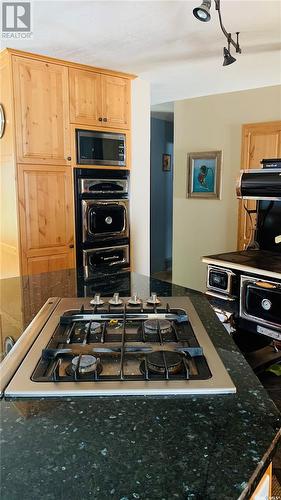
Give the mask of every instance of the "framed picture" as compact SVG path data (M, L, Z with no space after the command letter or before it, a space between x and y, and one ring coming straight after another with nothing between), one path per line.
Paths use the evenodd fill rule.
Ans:
M187 190L187 198L193 198L220 199L221 195L221 175L222 151L209 151L211 152L188 153Z
M162 157L162 170L165 171L170 171L171 169L171 155L169 154L163 154Z

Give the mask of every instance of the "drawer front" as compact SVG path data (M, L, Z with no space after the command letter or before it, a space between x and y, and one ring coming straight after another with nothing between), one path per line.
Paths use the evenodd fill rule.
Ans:
M118 269L128 268L130 263L129 260L129 245L122 245L118 246L92 249L90 250L83 250L83 265L85 269L85 278L90 278L99 273L109 273Z

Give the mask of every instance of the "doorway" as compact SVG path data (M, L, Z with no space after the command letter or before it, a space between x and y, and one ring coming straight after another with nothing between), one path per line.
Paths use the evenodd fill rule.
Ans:
M173 103L165 103L160 105L152 106L151 113L151 160L150 164L151 180L150 188L151 192L150 219L150 240L151 250L150 254L151 274L153 277L167 281L172 281L172 250L173 228L173 170L174 148L174 110Z

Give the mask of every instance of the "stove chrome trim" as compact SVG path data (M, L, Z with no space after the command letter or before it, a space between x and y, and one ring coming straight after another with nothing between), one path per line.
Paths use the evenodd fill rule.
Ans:
M250 265L244 264L240 264L236 262L218 259L211 257L206 256L201 258L201 261L206 264L209 264L221 267L226 266L236 271L242 271L243 273L247 272L253 274L255 274L257 278L262 277L263 280L266 281L265 277L276 279L281 279L281 271L279 272L267 270L263 268L258 268Z
M231 302L235 301L235 298L233 297L227 296L217 293L208 290L204 293L207 295L216 298L226 301L230 301Z
M45 303L12 348L0 364L0 397L2 399L5 388L9 383L28 352L46 324L52 313L60 302L59 298L52 297Z
M274 323L263 319L263 318L258 317L248 314L245 309L245 296L246 284L250 282L251 283L255 283L258 281L272 284L280 287L280 282L275 282L268 280L261 279L258 277L254 277L243 275L241 275L240 288L239 312L239 317L243 319L249 320L262 325L267 325L276 329L280 332L281 328L281 324Z
M104 179L97 178L93 179L89 178L79 178L79 194L90 194L93 198L97 194L102 194L106 195L106 194L122 196L126 195L128 198L129 190L129 184L128 179L120 178L107 178L109 179L103 178ZM90 190L89 187L94 185L98 185L104 182L105 183L112 183L120 186L123 189L119 191L111 190Z
M210 265L208 265L207 278L207 286L208 290L213 290L220 293L220 294L224 294L230 296L231 294L231 288L233 280L233 276L235 276L235 273L230 269L229 269L222 267ZM213 271L223 272L227 274L228 284L227 283L227 288L226 290L210 285L210 273Z
M60 317L65 310L76 309L80 306L90 307L89 299L62 299L54 312L38 337L5 391L5 398L37 397L98 396L137 395L163 395L198 394L223 394L236 393L236 389L228 373L202 323L193 305L188 297L165 297L171 308L181 308L185 310L196 333L196 337L199 343L203 348L212 376L206 380L149 381L103 382L93 382L93 386L90 382L33 382L31 378L42 351L46 346L53 333L54 329L57 325Z

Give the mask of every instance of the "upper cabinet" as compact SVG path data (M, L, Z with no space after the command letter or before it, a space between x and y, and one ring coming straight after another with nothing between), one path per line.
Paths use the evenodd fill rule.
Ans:
M70 101L70 122L75 123L89 125L101 125L102 119L101 81L101 74L82 70L78 70L70 68L69 73Z
M68 68L62 65L21 57L13 57L14 90L17 146L17 161L23 163L44 163L58 165L65 165L70 164L70 146L68 72Z
M103 118L106 126L114 128L130 128L130 81L124 78L112 76L102 76L102 96Z
M104 127L122 129L128 129L130 126L130 80L117 76L106 75L94 72L74 69L69 69L70 99L70 122L79 124Z

